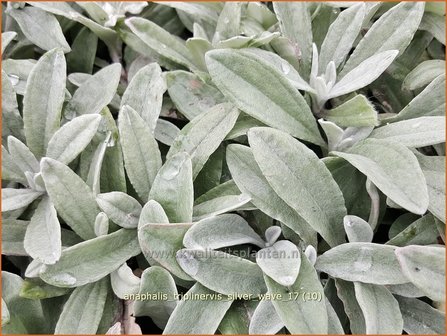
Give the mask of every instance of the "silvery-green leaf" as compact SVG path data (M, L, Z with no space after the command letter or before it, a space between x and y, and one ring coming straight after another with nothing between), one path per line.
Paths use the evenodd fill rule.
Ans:
M409 282L402 272L398 261L394 253L396 247L372 243L348 243L337 246L324 253L318 257L315 266L318 271L324 272L333 277L349 281L357 281L381 285L386 284L401 284Z
M312 245L308 245L305 249L304 253L305 255L308 259L312 266L314 266L316 262L317 258L317 253L316 249Z
M183 238L185 234L193 224L188 223L174 224L169 224L165 223L161 224L155 224L149 223L138 228L138 239L143 253L148 261L154 260L167 269L173 274L181 279L189 281L193 279L186 273L182 269L177 262L175 255L175 253L183 247Z
M2 188L2 202L1 207L3 212L15 210L26 207L43 194L42 192L35 191L31 189Z
M365 320L363 313L355 296L355 292L354 283L346 281L339 279L335 279L335 283L337 291L337 295L343 303L343 308L349 320L350 324L350 329L353 334L365 334L366 331Z
M194 119L197 116L208 111L213 106L224 102L225 99L221 92L214 87L202 81L198 76L188 72L182 71L171 71L166 74L166 79L169 95L180 113L190 120Z
M111 102L115 94L121 75L121 65L118 63L114 63L101 69L83 83L81 85L74 93L72 98L68 103L64 110L64 114L72 118L77 115L88 114L96 114L98 113Z
M319 119L318 122L326 135L328 144L328 150L331 151L337 148L342 140L345 134L343 129L333 122L331 121L326 121L322 119Z
M1 78L2 82L2 134L3 138L13 135L24 141L23 121L22 117L19 112L16 91L10 80L8 78L8 74L4 70L4 65L5 61L3 61Z
M234 302L223 318L218 328L219 332L224 335L229 335L238 333L247 335L249 330L249 324L254 311L257 305L257 302L253 300L250 301L244 300Z
M18 166L15 161L11 156L2 144L2 169L1 167L2 175L2 179L6 181L11 181L18 182L22 184L27 185L28 184L27 179L22 171Z
M4 255L13 255L24 256L28 255L24 248L24 241L25 233L29 224L29 221L18 220L14 219L6 219L2 218L2 240L1 253Z
M186 126L182 129L170 148L166 158L170 159L173 155L184 151L190 155L192 163L193 178L195 179L213 152L217 149L228 133L233 127L239 115L239 111L230 104L219 104L212 108L208 111L199 115L195 118Z
M96 204L95 198L91 190L83 180L64 164L49 158L45 158L41 160L41 169L43 180L44 180L47 192L59 215L82 239L90 239L96 237L94 230L94 225L97 214L100 212Z
M194 221L203 219L209 217L211 217L240 209L243 207L247 207L251 209L249 203L251 199L250 195L242 194L236 195L228 195L217 197L213 199L194 205L193 210L193 219Z
M163 268L158 266L153 266L146 269L141 276L141 284L136 292L141 295L152 295L161 298L157 299L136 300L134 306L135 316L149 316L159 328L164 328L170 316L176 307L178 302L178 292L174 280L169 272Z
M432 13L426 12L423 17L420 25L419 29L427 31L432 34L435 39L436 39L445 46L446 42L445 35L446 26L445 28L445 21L443 20L443 16L437 15Z
M141 211L141 213L139 218L139 222L138 226L140 227L146 224L152 223L165 224L169 223L169 220L160 204L153 200L149 200L144 206Z
M348 153L336 152L331 153L337 156L342 157L368 177L381 191L399 205L408 210L416 214L421 214L425 213L428 207L428 194L425 178L415 156L409 149L402 145L389 140L379 139L367 139L360 142L350 149Z
M403 274L417 287L423 291L427 296L436 301L445 301L445 247L409 245L411 246L396 248L395 253L402 269Z
M108 335L108 334L113 335L117 335L121 334L122 326L121 327L121 322L116 322L114 325L109 328L105 334Z
M273 335L278 333L284 326L284 324L276 312L275 308L270 300L261 300L255 310L250 320L249 331L250 335L262 334L267 335Z
M397 142L405 146L412 147L423 147L445 142L445 116L427 116L400 121L377 128L371 133L370 138L385 139Z
M24 128L28 147L39 158L44 156L48 142L59 127L60 123L61 111L65 93L66 71L66 65L64 56L62 50L58 49L53 49L43 55L31 71L28 78L23 103Z
M216 31L213 38L213 44L226 39L239 35L240 29L241 19L242 3L232 2L234 3L229 2L225 3L217 21L216 27Z
M258 251L256 255L256 262L265 274L267 275L276 282L283 286L292 286L295 282L299 273L301 261L300 251L296 245L286 240L275 242L272 246L264 248Z
M214 217L204 219L194 224L186 233L183 239L183 244L186 248L193 249L218 249L223 247L246 244L253 244L263 248L264 242L248 224L242 217L234 214L225 214Z
M214 334L225 314L232 304L232 300L227 299L221 294L216 293L203 286L198 282L185 294L191 297L203 295L207 295L209 299L203 300L199 300L183 299L179 302L171 315L163 332L164 335L175 334Z
M101 172L103 167L103 163L107 149L112 141L112 133L108 131L104 140L105 141L100 141L91 157L91 162L90 162L87 176L86 181L87 184L92 190L95 195L99 193L101 188L100 184L101 180ZM119 160L116 165L119 167L120 162L122 166L122 160ZM119 175L115 180L120 180ZM81 154L81 161L83 158Z
M195 37L189 38L186 42L186 46L190 52L195 65L202 71L206 72L206 66L204 58L205 53L213 48L212 44L205 38L200 38Z
M424 2L402 2L390 9L375 22L359 43L345 65L340 75L342 77L368 58L383 51L390 50L398 50L401 55L412 39L418 27L424 12Z
M137 227L139 218L142 208L138 201L126 194L122 192L110 192L108 193L99 194L96 196L96 200L100 209L105 212L109 219L121 227L129 229Z
M280 318L291 334L326 334L328 331L328 319L323 289L316 271L305 257L301 257L301 262L299 274L295 282L291 286L287 287L280 285L267 276L264 276L269 293L273 295L281 295L282 299L271 300ZM316 296L321 295L321 300L314 300L304 301L304 292L311 293L317 293ZM299 298L294 297L295 293L299 293ZM292 293L292 298L289 297L289 293Z
M35 7L25 7L22 9L11 9L6 12L16 20L23 34L34 44L44 50L50 50L54 48L61 48L66 53L72 50L66 41L59 23L57 19L53 15Z
M403 109L399 112L397 116L391 118L390 121L397 121L409 119L426 116L445 116L445 73L444 75L439 76L434 80Z
M26 87L27 80L31 71L37 62L36 60L25 60L7 59L2 62L2 69L7 75L1 79L8 80L12 88L10 88L19 95L24 95Z
M44 266L45 265L36 260L32 260L27 267L24 273L25 277L30 278L38 278L41 270Z
M185 272L197 281L208 288L222 294L228 295L237 293L240 294L247 294L258 295L266 291L261 269L254 263L248 260L229 254L220 251L206 250L182 249L177 252L176 257L179 264Z
M94 229L96 236L100 236L107 235L109 230L109 219L107 215L103 212L100 212L96 217L94 227Z
M9 32L3 32L2 35L1 40L2 50L2 54L3 54L8 45L12 42L17 35L17 33L12 31L7 31Z
M372 240L374 234L370 224L358 216L349 215L344 217L343 221L344 223L345 230L347 234L349 242L365 242L370 243Z
M232 179L220 184L209 190L195 199L194 204L197 205L224 196L235 195L239 195L242 193L241 192L233 180Z
M394 285L390 285L386 286L390 291L391 293L406 297L412 298L416 298L425 296L424 292L423 292L417 287L410 282L409 283Z
M341 12L329 28L325 38L321 46L319 61L319 69L325 69L331 60L334 62L336 67L342 64L352 47L361 29L366 10L365 4L359 3Z
M236 49L248 48L252 47L255 48L263 46L271 42L280 35L277 31L273 33L265 31L258 34L251 36L235 36L226 40L221 41L216 44L216 48L219 49L225 48Z
M429 305L429 304L417 299L413 299L401 297L397 297L404 323L403 329L409 334L445 334L446 330L445 323L445 314Z
M109 287L108 283L109 281L108 277L105 277L97 282L76 288L71 294L64 306L55 328L55 334L95 334L99 325L103 312Z
M428 214L415 221L387 242L386 244L396 246L419 245L428 245L437 243L437 238L439 234L435 222L435 218L430 214Z
M127 174L133 186L142 200L146 201L157 173L162 164L160 151L149 127L141 116L134 110L130 107L126 105L120 111L118 118L118 123L120 135L120 141L123 151L124 161Z
M101 121L101 115L82 115L65 124L57 131L54 134L49 141L46 156L61 162L67 164L74 160L85 148L90 142L95 135Z
M140 286L140 278L133 274L132 269L125 263L120 266L117 270L113 271L110 275L111 286L115 295L121 299L125 299L129 295L138 293Z
M166 90L166 84L162 74L160 66L156 63L152 63L140 69L131 80L121 99L121 107L128 105L138 113L146 123L153 134L161 110L163 94Z
M62 251L61 257L57 263L53 265L47 265L40 271L40 277L46 282L53 285L61 287L77 287L94 282L104 277L114 271L130 258L140 253L140 249L135 230L121 229L113 233L88 240L70 247Z
M445 63L441 60L428 60L421 63L408 74L405 78L402 84L402 88L405 90L415 90L423 87L432 82L434 79L443 74L445 74Z
M67 67L71 73L77 72L91 74L93 70L94 63L97 50L98 38L96 34L95 34L86 27L83 27L77 35L73 42L71 47L72 51L67 54Z
M2 334L22 334L29 333L42 334L50 331L46 328L46 323L44 318L40 301L21 298L19 294L23 284L23 279L18 275L4 271L2 271L2 298L9 310L10 320L8 324L2 326Z
M274 244L280 236L282 232L281 227L277 226L272 226L268 228L267 228L264 234L267 246L270 246Z
M394 60L398 54L398 50L388 50L376 54L364 60L356 67L347 73L338 81L335 84L328 94L328 98L334 98L355 91L368 85L378 78L389 66Z
M158 119L156 125L154 132L154 135L155 139L164 144L170 146L172 145L174 141L177 137L180 132L180 130L177 126L170 122L162 119Z
M366 329L366 334L402 334L403 322L398 303L391 293L383 286L358 282L354 282L355 290L355 294L365 319Z
M252 128L248 133L249 142L256 161L264 176L278 195L318 232L322 235L325 240L332 246L345 242L342 219L346 214L343 196L338 186L327 168L309 148L286 133L270 128ZM318 180L309 180L309 174L318 174ZM299 194L291 190L300 190ZM330 199L324 196L331 195Z
M171 223L189 223L192 221L193 203L193 189L192 168L191 159L187 153L181 152L170 157L159 170L155 178L148 197L158 202L164 209Z
M300 71L306 79L310 73L312 50L312 32L311 17L308 4L304 2L274 2L273 7L276 15L278 19L280 28L283 35L296 45L299 46L301 56L300 59Z
M374 126L378 125L378 115L372 103L363 95L356 95L355 97L332 109L325 111L324 118L336 124L341 127L359 127Z
M56 211L49 197L44 197L40 202L31 219L26 231L24 239L24 248L31 257L40 261L45 264L54 264L59 260L62 249L60 224L58 219Z
M139 17L133 17L125 20L125 23L130 30L152 49L161 55L177 63L186 67L194 67L192 60L190 58L190 53L186 46L184 41L171 34L153 22Z
M218 11L222 8L214 8L210 6L217 6L219 7L224 5L216 3L203 3L185 2L179 1L175 2L169 1L164 1L159 3L160 4L174 8L184 12L201 21L205 21L207 23L214 25L217 23L218 17Z
M438 157L434 156L426 156L416 153L415 153L426 180L429 197L429 211L439 219L445 223L446 210L445 193L445 177L446 165L445 156Z
M5 301L4 301L2 297L1 302L1 323L2 327L10 322L10 314L7 306ZM2 52L3 54L3 49ZM3 44L3 41L2 42Z
M326 298L325 300L328 317L328 334L339 334L337 335L345 334L344 330L339 317L338 317L337 313L332 306L328 299Z
M10 135L7 140L9 153L12 159L17 166L21 169L23 173L30 172L34 174L40 171L39 163L34 155L26 145L16 138Z
M299 234L305 242L316 246L316 238L315 231L285 202L284 202L272 188L262 173L257 164L253 155L252 151L249 147L234 144L227 146L227 162L233 178L239 188L251 197L251 202L265 213L283 223Z
M209 51L206 55L206 62L213 81L226 97L232 101L239 109L266 124L283 130L301 139L320 145L324 145L309 107L299 92L277 69L261 58L252 53L241 50L222 49Z
M35 300L44 299L55 297L62 296L70 292L72 290L68 288L63 288L50 285L44 282L40 279L26 279L23 283L22 287L20 291L20 296L24 298Z

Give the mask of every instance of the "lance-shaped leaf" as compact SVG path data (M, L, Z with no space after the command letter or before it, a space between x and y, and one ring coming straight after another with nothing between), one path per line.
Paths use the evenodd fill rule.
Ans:
M47 152L46 156L54 159L66 164L70 163L73 160L81 153L90 142L98 129L101 119L101 115L82 115L65 124L53 135L48 144Z
M350 329L353 334L365 334L366 331L365 320L363 313L355 296L355 290L353 282L350 282L339 279L335 279L335 284L337 291L337 295L343 304L343 308L349 320L350 324Z
M18 33L11 31L7 31L9 32L2 32L1 41L2 54L3 54L8 45L16 38L17 34Z
M404 322L403 329L409 334L445 334L446 330L445 321L445 314L439 310L436 309L421 300L408 298L397 296L398 301Z
M1 78L2 86L1 90L2 90L2 134L3 138L12 135L19 138L24 141L23 120L18 108L17 96L16 94L17 90L12 84L7 74L4 70L5 66L3 62Z
M344 332L340 319L337 314L337 312L336 312L327 298L325 298L326 307L328 316L328 334L344 334Z
M63 250L61 257L57 263L53 265L47 265L40 271L40 277L46 282L53 285L61 287L77 287L94 282L106 276L115 270L127 260L141 252L138 242L135 230L121 229L113 233L95 238L75 245Z
M157 224L149 223L138 228L138 239L143 253L147 260L150 262L154 260L167 269L173 274L181 279L189 281L193 279L186 273L182 269L179 265L176 259L175 253L183 247L183 238L185 234L192 225L188 223L174 224ZM151 218L157 218L155 216Z
M329 110L325 112L324 119L328 120L341 127L361 127L376 126L378 123L378 115L372 103L363 95L356 95L355 97L349 100L333 109Z
M347 234L349 242L365 242L369 243L372 241L374 233L369 223L357 216L349 215L344 217L343 221L344 223L345 230Z
M32 7L25 7L21 9L12 9L8 10L8 14L14 18L20 27L21 30L28 40L29 40L34 44L44 50L50 50L54 48L61 48L66 53L71 51L70 47L66 41L58 20L51 14L38 8Z
M54 264L59 260L62 248L61 237L61 229L55 208L49 198L50 197L44 197L40 202L28 226L24 239L24 246L29 255L34 258L45 264Z
M138 293L141 296L147 295L148 299L141 298L141 300L136 300L134 306L135 316L149 316L159 328L163 329L165 326L170 316L176 307L178 302L178 292L173 278L169 272L163 268L158 266L153 266L146 269L141 276L141 284ZM151 297L155 297L157 299L151 299Z
M444 45L446 44L446 40L444 32L445 32L445 21L442 19L445 14L445 10L443 15L439 15L428 12L424 13L419 29L427 31L437 40Z
M242 3L225 3L224 7L220 13L216 26L216 31L213 38L213 44L223 40L239 35L241 22L241 15Z
M424 214L428 207L428 193L425 178L414 154L407 148L401 144L389 140L379 139L367 139L360 142L344 153L340 152L331 152L337 156L342 157L364 174L387 196L400 206L416 214Z
M306 78L309 75L311 67L312 45L312 26L311 21L312 19L309 10L309 5L304 2L277 2L272 5L277 16L282 34L287 38L295 45L299 46L301 55L300 60L300 69L304 74Z
M361 29L366 10L365 4L359 3L341 12L329 28L321 47L319 59L319 69L325 70L330 61L334 62L336 68L343 62L351 49Z
M1 324L3 328L3 325L8 324L10 321L10 314L7 306L5 301L4 301L2 297L1 302ZM2 52L3 54L3 49Z
M42 176L45 183L46 190L58 213L71 228L82 238L87 240L96 237L94 230L94 225L97 214L100 212L96 204L95 198L91 190L83 180L64 164L49 158L45 158L41 160L41 166Z
M232 300L227 299L220 294L214 292L203 286L198 282L184 295L187 296L178 303L167 323L166 327L162 333L166 335L173 334L214 334L225 314L232 304ZM190 298L202 296L206 296L207 300L195 300Z
M284 324L278 315L276 311L274 306L270 300L261 300L257 306L250 320L249 331L250 335L262 334L273 335L278 333L284 326Z
M2 219L2 243L1 250L2 254L7 255L13 255L24 256L28 255L24 248L24 239L25 233L29 224L29 221L18 220L14 219Z
M42 56L31 71L27 81L25 94L23 102L23 112L25 133L28 146L38 159L44 155L49 141L60 125L61 111L64 100L65 93L66 73L66 62L62 50L58 49L53 49Z
M269 293L273 295L281 295L282 299L277 299L272 301L276 311L288 330L293 334L326 334L328 331L328 319L323 289L316 271L304 255L301 259L299 275L294 283L289 287L285 287L277 283L269 277L265 275L265 280ZM311 292L322 296L322 300L306 301L303 293L309 293ZM293 293L300 293L299 297L295 297ZM292 297L289 297L289 293L292 293Z
M248 224L243 218L235 214L225 214L204 219L194 224L186 233L183 239L183 244L186 248L193 249L218 249L223 247L246 244L253 244L262 247L266 244L264 242Z
M284 240L276 242L273 246L264 248L257 252L256 257L256 262L265 274L267 275L276 282L283 286L292 286L295 282L299 273L301 261L301 256L298 247L289 241Z
M146 224L153 223L166 224L170 222L166 214L160 204L153 200L151 200L146 203L142 209L140 214L138 226L140 227Z
M91 74L93 70L95 58L97 50L98 40L98 36L86 27L83 27L76 36L72 44L72 50L67 56L67 66L70 73L82 73Z
M181 152L186 152L190 155L192 163L193 178L195 179L211 155L219 146L226 136L231 130L236 122L239 114L238 110L230 104L219 104L212 108L208 111L199 115L195 118L186 126L182 129L170 148L167 157L169 159L174 155Z
M247 294L258 295L267 291L264 282L261 269L254 263L248 260L220 251L206 250L183 249L177 252L177 261L184 271L197 281L208 288L215 291L227 295L236 294Z
M154 132L160 112L161 111L163 95L166 90L166 85L160 66L156 63L152 63L140 69L131 80L121 99L121 108L126 105L128 105L138 113L146 123L152 133Z
M96 334L103 312L109 287L109 278L105 277L97 282L76 288L71 294L64 306L55 328L55 334Z
M317 231L332 247L345 241L342 222L346 212L343 196L339 188L328 169L308 147L284 132L269 128L252 128L248 133L249 142L253 151L254 157L265 177L277 194ZM315 180L308 177L318 173L319 178Z
M172 35L167 31L153 22L139 17L133 17L125 20L125 23L135 35L139 37L144 43L157 53L165 57L170 60L186 67L194 67L193 62L190 58L190 53L186 46L184 41Z
M309 107L297 89L283 76L281 72L260 57L249 52L238 50L223 49L210 51L205 55L207 66L213 81L226 97L241 110L268 125L285 131L298 138L320 145L324 145Z
M108 193L99 194L96 196L96 200L101 210L105 212L109 219L120 226L128 229L137 227L139 218L142 208L138 201L132 197L124 193L120 192L112 192Z
M390 50L398 50L401 54L411 41L421 21L424 10L424 3L420 2L402 2L392 8L378 19L372 26L357 46L344 67L340 75L343 76L368 58L383 51Z
M375 54L362 62L356 67L345 75L342 79L338 81L328 93L328 99L340 96L355 91L368 85L378 78L389 66L394 60L398 54L398 50L390 50Z
M371 133L370 138L385 139L397 142L405 146L412 147L420 147L429 146L440 143L445 142L445 125L446 121L445 116L430 116L428 117L423 117L400 121L377 128Z
M438 301L445 301L445 263L446 259L444 247L409 245L411 246L402 247L395 250L395 253L402 269L402 271L411 282L433 300Z
M429 197L429 211L442 221L445 223L446 215L446 204L445 200L446 190L445 192L446 185L445 181L446 162L445 157L427 156L421 155L416 153L420 165L426 179Z
M42 192L37 191L29 189L2 188L2 202L1 206L2 208L2 212L11 211L19 209L26 207L43 194Z
M184 71L172 71L165 74L169 95L180 113L190 120L194 119L197 116L208 111L213 106L224 102L225 98L219 90L212 86L202 81L197 75Z
M200 203L195 205L193 209L193 219L194 221L209 217L211 217L228 212L234 211L238 209L251 209L254 207L250 207L250 203L251 197L245 194L239 194L235 195L226 195L222 196L206 201Z
M171 146L175 139L178 135L180 133L180 129L177 126L170 122L162 119L158 119L156 125L154 132L154 135L155 139L164 144Z
M120 111L118 118L118 123L120 135L120 142L122 147L126 171L133 186L142 200L146 201L157 173L162 164L160 152L156 141L153 136L150 128L138 113L129 106L124 106Z
M386 244L396 246L419 245L428 245L437 243L437 239L439 235L439 233L436 227L435 219L432 214L428 214L415 221L408 226L389 240Z
M189 223L192 221L193 199L193 189L192 168L191 159L187 153L181 152L168 159L158 172L155 178L148 198L157 201L164 209L171 223Z
M361 283L362 282L354 282L355 290L355 295L365 318L366 330L366 334L401 334L403 327L403 321L398 302L388 290L385 286Z
M39 163L34 155L26 145L16 138L12 136L9 136L7 141L8 143L8 147L9 153L15 164L20 168L23 173L29 172L34 173L38 173L40 170Z
M436 78L441 75L445 74L445 63L441 60L429 60L422 62L407 75L404 80L401 87L405 90L415 90L424 87L430 83Z
M318 271L324 272L333 277L349 281L358 281L368 283L381 285L388 284L401 284L409 282L402 272L398 261L394 253L396 247L372 243L361 243L357 242L343 244L331 249L318 257L315 266Z
M272 188L262 173L257 164L250 148L242 145L232 144L227 147L227 154L226 159L233 178L240 190L251 197L251 202L262 211L271 217L283 223L300 235L301 238L307 243L316 246L316 232L285 202L284 202Z
M46 283L40 279L36 277L36 278L27 279L24 281L20 291L20 297L27 298L33 300L38 300L56 297L62 296L66 294L71 292L71 288L63 288L50 285Z
M138 293L140 286L140 278L133 274L132 269L125 263L116 270L110 274L110 278L111 286L115 295L121 299L128 299L129 295Z
M68 103L64 110L65 115L72 118L77 115L88 114L96 114L98 113L111 102L115 94L121 75L121 66L118 62L103 68L85 81L81 85L75 92L72 98Z
M257 302L253 300L249 301L240 300L233 303L229 310L227 312L219 325L218 329L221 334L248 334L250 320L257 305Z

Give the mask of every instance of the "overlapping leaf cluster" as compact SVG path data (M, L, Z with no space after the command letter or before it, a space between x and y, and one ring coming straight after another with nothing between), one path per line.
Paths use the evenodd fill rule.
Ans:
M32 2L2 4L2 250L4 271L2 275L2 332L7 333L140 333L133 316L148 316L166 334L275 334L279 333L444 334L445 264L445 8L442 3L318 2L237 3L137 2ZM179 299L178 293L203 299ZM153 294L146 301L136 297Z

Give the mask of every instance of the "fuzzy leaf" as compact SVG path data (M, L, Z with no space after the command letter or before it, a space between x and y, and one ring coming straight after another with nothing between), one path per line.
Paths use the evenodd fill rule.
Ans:
M262 334L267 335L273 335L278 333L284 326L284 324L278 315L276 311L274 306L270 300L261 300L255 310L250 320L249 331L250 335Z
M2 188L2 202L1 206L2 208L2 212L11 211L26 207L43 194L44 193L28 189Z
M344 217L344 224L345 230L347 234L349 242L365 242L370 243L373 238L373 231L369 223L365 221L361 218L356 216L349 215Z
M39 163L34 155L27 146L13 136L8 136L8 147L10 155L15 164L20 168L23 173L30 172L34 174L39 173L40 170Z
M441 75L445 74L445 63L441 60L428 60L421 63L408 74L405 78L402 84L402 88L408 90L415 90L423 87L432 82L436 78Z
M126 194L121 192L111 192L109 193L98 194L96 197L96 200L100 209L105 212L109 219L120 226L127 229L135 228L138 226L138 222L139 218L142 208L138 201Z
M110 274L110 278L111 286L115 295L121 299L126 299L129 295L138 293L140 286L140 278L133 274L132 269L125 263L116 270Z
M14 219L6 219L2 218L2 242L1 251L3 255L13 255L24 256L28 255L24 248L24 241L25 233L29 224L29 221L18 220Z

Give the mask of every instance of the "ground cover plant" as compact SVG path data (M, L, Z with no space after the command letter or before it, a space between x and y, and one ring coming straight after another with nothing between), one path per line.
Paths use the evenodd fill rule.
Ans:
M159 334L445 334L445 7L444 2L208 2L2 2L2 332L6 334Z

